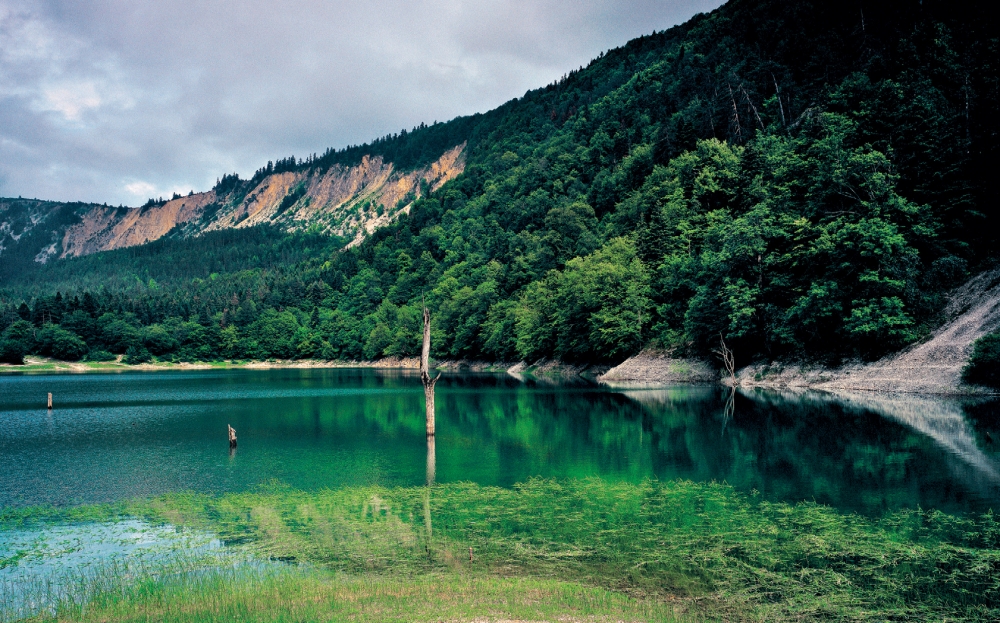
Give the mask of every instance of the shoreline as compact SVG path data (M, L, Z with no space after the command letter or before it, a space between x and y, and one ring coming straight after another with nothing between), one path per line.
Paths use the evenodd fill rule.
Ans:
M205 362L150 362L139 364L126 364L121 361L122 355L116 361L91 362L81 361L71 362L42 357L27 356L24 365L0 364L0 375L21 373L50 372L84 373L95 372L130 371L199 370L224 369L343 368L388 368L419 369L419 360L415 358L390 358L373 361L335 361L311 360L229 360Z
M793 362L772 362L751 364L736 371L736 384L743 389L792 390L837 393L842 391L950 397L979 397L1000 395L1000 391L987 387L966 385L960 382L957 371L942 375L942 366L931 366L921 369L910 366L892 366L896 361L883 361L868 364L852 363L836 368ZM732 386L732 381L704 360L671 357L669 353L649 349L632 356L616 366L597 364L574 365L552 360L541 360L535 363L452 360L433 361L432 368L447 372L483 372L506 373L518 378L565 380L580 378L614 389L660 389L680 385L713 385ZM230 360L207 362L151 362L139 364L124 364L121 360L101 362L69 362L29 355L24 365L0 364L0 375L59 373L77 374L140 371L319 369L355 368L419 370L419 359L415 357L374 360ZM940 376L950 377L950 383L940 383ZM924 377L932 373L937 378L929 381Z
M138 364L127 364L122 361L123 356L119 355L116 360L99 362L77 361L73 362L38 356L26 356L24 365L0 364L0 375L7 374L56 372L67 373L81 373L123 371L207 370L218 369L309 369L342 368L403 369L419 370L420 362L418 357L392 357L376 360L321 360L313 359L291 360L235 360L180 362L155 361ZM596 376L607 370L609 366L592 365L574 366L555 361L541 361L530 365L523 362L498 362L455 360L432 360L432 368L443 371L506 372L516 375L522 374L565 377L580 376Z

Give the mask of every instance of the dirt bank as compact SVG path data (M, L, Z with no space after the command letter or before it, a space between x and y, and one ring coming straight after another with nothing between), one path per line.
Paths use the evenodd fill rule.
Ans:
M673 358L661 351L646 350L628 359L621 364L612 368L597 378L600 382L613 386L627 387L669 385L683 383L713 383L719 380L719 373L707 362L697 360Z

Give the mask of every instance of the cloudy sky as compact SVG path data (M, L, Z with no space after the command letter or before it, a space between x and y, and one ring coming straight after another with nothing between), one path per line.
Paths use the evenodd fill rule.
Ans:
M604 51L637 36L668 27L720 5L722 0L483 0L265 1L0 0L0 195L138 205L149 197L209 188L222 173L236 171L245 177L268 160L357 143L418 124L488 110L529 90L549 83Z

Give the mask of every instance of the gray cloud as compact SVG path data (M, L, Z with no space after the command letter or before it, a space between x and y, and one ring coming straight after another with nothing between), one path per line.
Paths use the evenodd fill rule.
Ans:
M357 2L290 0L278 2L216 0L139 2L132 0L0 0L0 195L136 204L148 197L208 188L225 171L248 175L267 160L290 154L304 155L367 140L414 125L484 111L551 81L628 39L679 23L696 13L716 8L722 0L557 1L551 0L434 0Z

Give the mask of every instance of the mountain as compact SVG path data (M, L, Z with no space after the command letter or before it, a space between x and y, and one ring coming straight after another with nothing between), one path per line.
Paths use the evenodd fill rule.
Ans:
M228 174L209 192L133 209L3 200L0 302L7 343L53 353L51 334L58 326L92 349L174 358L261 357L375 357L416 352L421 302L433 308L437 356L495 359L617 360L649 345L705 356L724 338L742 363L758 359L876 358L922 339L939 322L947 291L992 262L997 195L991 176L998 143L998 28L986 3L926 0L848 1L736 0L674 28L636 39L547 86L483 114L418 128L317 157L278 159L245 181ZM160 238L154 245L118 248Z
M168 234L194 236L211 231L268 224L290 231L309 229L337 235L359 242L367 234L406 212L425 187L433 191L464 171L464 143L448 150L431 164L401 172L381 156L365 156L354 166L333 165L323 169L317 168L276 172L271 164L258 179L244 181L228 175L212 190L164 201L150 200L146 206L135 208L17 199L0 199L0 255L7 267L22 266L27 259L39 263L152 242Z

